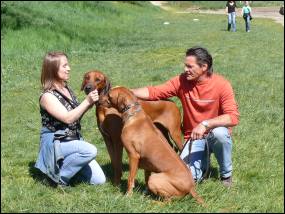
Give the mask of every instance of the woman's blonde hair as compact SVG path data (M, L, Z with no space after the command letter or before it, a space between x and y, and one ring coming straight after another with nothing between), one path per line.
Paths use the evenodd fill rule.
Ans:
M67 55L63 52L56 51L54 52L50 52L45 55L42 66L41 78L41 82L42 88L44 91L49 90L54 86L54 82L57 80L59 80L58 73L60 67L60 63L61 57L65 56L67 59Z

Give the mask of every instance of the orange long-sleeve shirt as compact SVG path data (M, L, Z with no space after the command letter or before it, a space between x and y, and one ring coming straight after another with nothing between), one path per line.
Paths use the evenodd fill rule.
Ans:
M199 83L187 80L184 74L182 74L171 79L165 83L157 86L151 86L147 87L149 91L149 99L152 100L164 99L169 98L173 96L177 96L181 100L183 109L183 124L184 138L187 139L189 138L194 127L204 120L211 119L224 114L229 114L231 118L233 125L237 125L239 121L239 117L238 106L235 100L233 90L229 81L225 79L220 75L216 74L212 74L209 78ZM231 133L231 128L229 129L230 133Z

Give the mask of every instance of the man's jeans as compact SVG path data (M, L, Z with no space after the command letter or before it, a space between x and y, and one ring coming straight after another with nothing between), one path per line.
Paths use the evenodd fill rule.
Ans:
M92 184L101 184L105 183L106 179L104 173L99 165L96 161L95 158L97 154L97 148L93 145L83 140L73 140L75 141L63 142L60 143L61 149L64 159L62 164L60 170L61 181L68 185L71 178L76 174L76 179L85 182Z
M201 181L203 173L206 169L208 160L206 148L206 141L207 139L209 145L210 153L214 153L215 156L218 162L219 166L220 177L226 178L232 175L232 162L231 158L232 152L232 141L231 137L227 128L223 127L216 127L207 135L206 139L202 139L192 141L191 152L189 156L189 150L190 140L187 141L179 157L186 163L187 167L191 169L192 174L193 178L197 181Z
M236 13L234 12L230 13L228 13L228 24L231 24L232 26L232 31L235 32L236 32Z

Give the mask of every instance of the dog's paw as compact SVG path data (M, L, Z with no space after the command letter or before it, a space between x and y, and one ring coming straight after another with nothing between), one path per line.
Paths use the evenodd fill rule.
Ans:
M131 197L133 193L133 191L127 191L125 195L127 197Z

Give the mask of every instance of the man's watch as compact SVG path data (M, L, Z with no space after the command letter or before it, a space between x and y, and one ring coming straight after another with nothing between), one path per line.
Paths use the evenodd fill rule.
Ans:
M209 127L209 122L206 120L205 120L200 123L204 126L205 126L206 129L210 128Z

